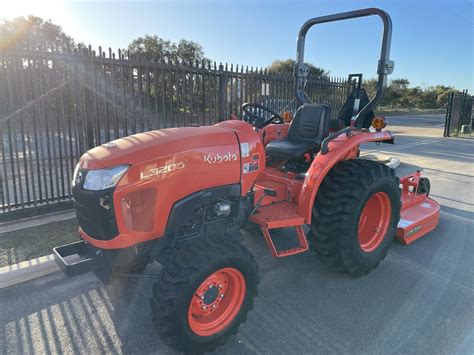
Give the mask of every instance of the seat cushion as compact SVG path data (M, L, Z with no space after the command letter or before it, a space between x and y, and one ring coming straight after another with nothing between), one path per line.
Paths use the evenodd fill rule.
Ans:
M293 120L290 125L287 138L282 140L272 141L266 146L266 152L268 156L280 158L287 160L303 160L305 153L313 154L319 151L322 142L327 136L329 131L330 107L324 104L303 104L297 111Z
M320 150L320 145L312 142L302 141L298 142L292 140L284 139L282 140L275 140L268 143L266 147L266 151L267 155L284 159L291 160L297 160L301 159L305 153L313 154Z

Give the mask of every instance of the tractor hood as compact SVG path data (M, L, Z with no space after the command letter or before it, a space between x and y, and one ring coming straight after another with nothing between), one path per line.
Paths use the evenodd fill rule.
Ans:
M174 128L151 131L137 134L115 140L92 149L86 152L81 158L81 167L85 169L100 169L124 164L133 165L149 161L161 156L171 155L177 153L192 150L196 148L217 146L234 145L239 143L235 133L228 129L214 126L208 127L192 127Z

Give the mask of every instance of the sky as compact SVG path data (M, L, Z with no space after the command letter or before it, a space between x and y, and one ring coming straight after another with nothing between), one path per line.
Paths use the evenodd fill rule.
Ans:
M391 59L395 61L395 70L390 78L407 78L413 86L425 87L438 84L448 85L474 92L474 0L317 0L309 1L227 0L123 1L78 1L0 0L0 18L10 19L31 14L52 20L77 41L105 48L124 48L135 38L149 33L174 41L184 39L196 41L203 46L206 56L213 61L260 67L265 67L276 59L296 58L296 39L299 28L309 18L367 7L378 7L387 11L392 18L393 28ZM380 50L382 23L376 16L316 26L308 32L306 44L306 61L330 71L331 75L345 77L350 73L363 73L365 78L375 77Z

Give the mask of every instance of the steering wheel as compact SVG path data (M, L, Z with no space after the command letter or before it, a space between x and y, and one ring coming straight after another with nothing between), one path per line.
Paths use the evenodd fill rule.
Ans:
M242 109L245 113L244 117L244 121L249 122L253 126L260 129L268 125L273 122L276 123L283 123L283 118L277 113L271 109L267 107L260 104L254 103L246 103L242 105ZM258 114L254 112L257 110ZM267 113L267 115L264 114Z

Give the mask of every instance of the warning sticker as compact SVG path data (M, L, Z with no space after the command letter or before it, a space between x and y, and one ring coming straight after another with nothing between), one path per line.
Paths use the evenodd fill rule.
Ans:
M257 171L259 168L259 163L257 162L252 162L248 163L245 163L243 166L243 173L249 173L255 171Z
M241 143L241 156L244 158L249 156L249 143Z
M414 222L409 220L404 219L400 219L399 224L398 222L398 227L400 228L404 228L412 224Z

